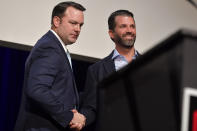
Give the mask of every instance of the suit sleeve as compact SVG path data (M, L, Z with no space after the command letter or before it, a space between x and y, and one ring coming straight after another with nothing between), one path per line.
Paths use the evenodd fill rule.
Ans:
M97 81L96 77L95 72L91 66L88 70L86 80L85 86L82 103L80 111L80 114L81 112L84 116L85 114L86 120L86 125L90 125L91 124L95 121L96 117L97 99L96 101L97 95L97 87L96 87L98 82Z
M35 52L34 52L33 56L27 66L28 66L27 74L28 74L26 79L27 79L26 83L25 92L28 98L32 100L41 111L47 114L61 125L65 128L69 123L73 117L73 114L68 107L57 98L59 96L54 96L51 92L51 88L54 88L53 83L59 71L61 63L61 58L57 52L56 53L54 49L39 49ZM64 87L67 88L69 87Z

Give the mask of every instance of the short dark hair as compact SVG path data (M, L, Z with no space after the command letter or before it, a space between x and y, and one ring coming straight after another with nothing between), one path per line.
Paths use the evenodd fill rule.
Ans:
M116 25L115 20L116 16L128 16L133 18L134 20L134 16L133 13L127 10L118 10L114 12L109 16L108 21L108 26L109 30L114 30L114 29Z
M57 17L62 18L64 15L64 13L68 7L72 7L81 11L85 11L86 10L81 4L70 1L66 1L68 2L62 2L58 4L53 8L51 20L51 24L53 24L53 20L54 16L59 16Z

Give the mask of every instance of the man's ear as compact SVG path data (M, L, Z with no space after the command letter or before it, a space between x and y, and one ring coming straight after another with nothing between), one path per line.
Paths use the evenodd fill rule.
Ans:
M58 16L54 16L53 19L53 24L55 27L59 27L59 26L61 22L60 18Z
M109 30L108 33L111 39L115 38L114 37L114 31L113 30Z

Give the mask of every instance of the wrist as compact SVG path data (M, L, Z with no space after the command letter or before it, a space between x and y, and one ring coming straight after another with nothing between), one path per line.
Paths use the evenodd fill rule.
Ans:
M82 113L83 121L84 119L84 123L83 128L85 126L86 122L86 118Z

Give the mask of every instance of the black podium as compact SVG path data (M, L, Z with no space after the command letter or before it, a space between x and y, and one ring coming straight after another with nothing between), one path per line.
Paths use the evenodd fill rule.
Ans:
M197 90L197 32L186 30L180 30L147 52L134 62L133 62L126 67L119 71L114 73L109 77L105 79L99 84L98 107L99 107L98 114L98 130L101 131L188 131L192 129L194 124L192 124L193 119L192 114L195 109L197 112L197 100L194 94L193 106L188 98L193 98L193 96L188 96L185 104L185 89L192 89Z

